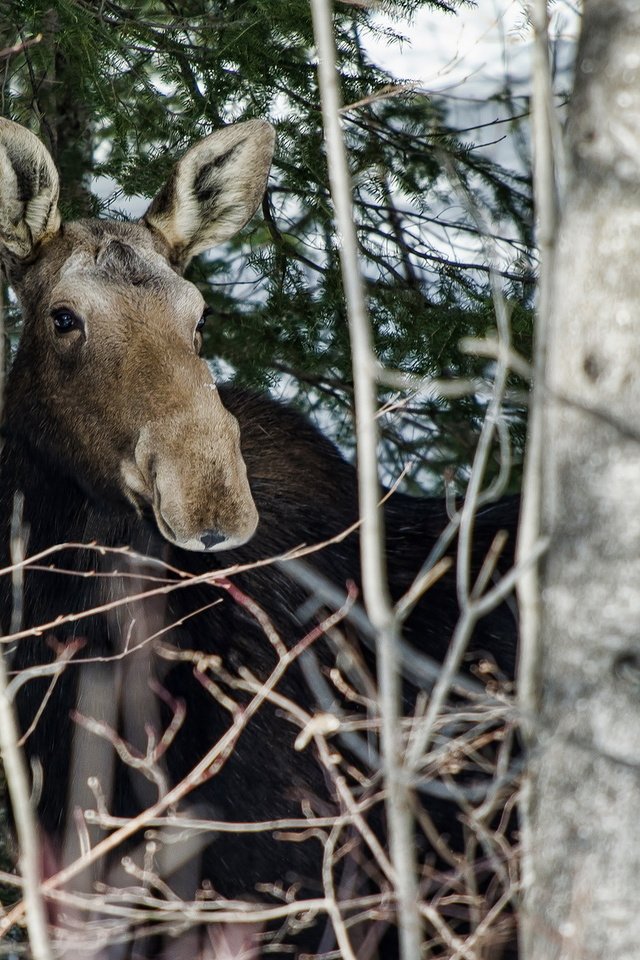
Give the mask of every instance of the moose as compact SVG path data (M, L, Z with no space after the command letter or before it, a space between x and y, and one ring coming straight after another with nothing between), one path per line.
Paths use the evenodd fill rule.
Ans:
M308 571L347 597L359 578L356 470L302 414L270 397L230 384L217 384L200 352L207 309L201 293L183 274L192 258L232 237L254 214L263 196L274 145L274 129L260 119L234 124L200 140L183 156L139 223L99 219L62 223L58 207L59 180L53 159L34 134L5 118L0 123L0 251L4 268L22 309L23 333L7 380L0 468L1 613L12 673L23 678L16 699L41 839L43 879L85 856L86 864L66 886L86 901L82 917L103 915L93 899L98 889L117 913L105 921L109 937L70 941L64 957L188 957L235 956L335 955L335 934L320 905L326 878L327 834L317 825L344 809L336 784L357 761L346 740L327 761L305 722L332 714L322 690L365 720L353 665L372 670L370 651L345 611L329 610L288 566L287 556L304 547ZM384 501L389 581L395 599L408 588L449 520L443 502L395 493ZM450 568L428 591L406 622L406 642L423 655L442 661L458 616L454 574ZM505 604L476 626L469 663L488 658L503 677L513 676L516 628L513 610ZM511 535L499 563L511 563L518 504L510 499L484 508L476 517L473 562L479 569L498 529ZM367 912L349 922L357 956L394 957L393 910L386 902L374 940ZM335 881L351 900L377 882L352 826L348 850L334 864ZM424 804L438 831L457 841L457 811L446 798L425 795ZM229 902L238 911L260 903L264 909L249 926L196 922ZM363 785L358 810L377 836L384 830L380 799ZM152 918L167 893L186 906L162 926ZM99 861L85 855L119 833L124 839ZM407 698L416 685L410 663L403 665ZM141 916L112 906L121 903L147 907Z

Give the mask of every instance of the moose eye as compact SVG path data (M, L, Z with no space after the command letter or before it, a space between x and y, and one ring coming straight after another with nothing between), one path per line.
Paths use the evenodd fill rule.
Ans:
M59 308L52 311L53 324L56 331L61 334L69 333L73 330L81 327L81 322L75 313L67 308Z
M202 332L206 322L211 313L212 312L210 308L206 307L203 312L201 317L196 326L196 332Z

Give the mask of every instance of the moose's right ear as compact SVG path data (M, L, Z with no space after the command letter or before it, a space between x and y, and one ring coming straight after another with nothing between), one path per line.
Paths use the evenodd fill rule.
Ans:
M47 150L35 135L17 123L0 117L0 254L7 252L21 260L28 258L36 247L44 238L57 232L60 226L60 215L58 210L59 178L54 162Z

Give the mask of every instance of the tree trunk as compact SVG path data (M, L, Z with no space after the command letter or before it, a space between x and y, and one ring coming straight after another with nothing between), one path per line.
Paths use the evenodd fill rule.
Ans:
M545 397L542 528L551 541L542 574L540 654L534 683L535 707L525 810L523 960L621 960L640 956L640 838L637 831L640 810L640 281L640 0L587 0L568 133L569 179L558 238L550 316L546 383L539 386Z
M74 63L61 41L59 18L53 7L42 16L41 27L48 68L43 75L37 78L33 89L34 103L39 114L40 126L39 134L53 157L61 177L60 207L65 220L93 216L97 212L88 182L93 165L93 137L92 108L80 91L82 76L78 57Z

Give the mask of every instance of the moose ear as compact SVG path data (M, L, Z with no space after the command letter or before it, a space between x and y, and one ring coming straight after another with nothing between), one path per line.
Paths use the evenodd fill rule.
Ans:
M210 135L190 149L177 164L168 181L153 201L142 220L153 231L159 233L167 244L171 263L179 269L184 269L193 256L230 238L244 226L255 212L263 196L274 147L275 133L270 124L261 120L251 120L226 127Z
M60 226L60 215L58 210L59 178L52 157L35 135L15 122L0 117L0 253L7 253L21 260L29 258L33 251L44 238L57 232Z

